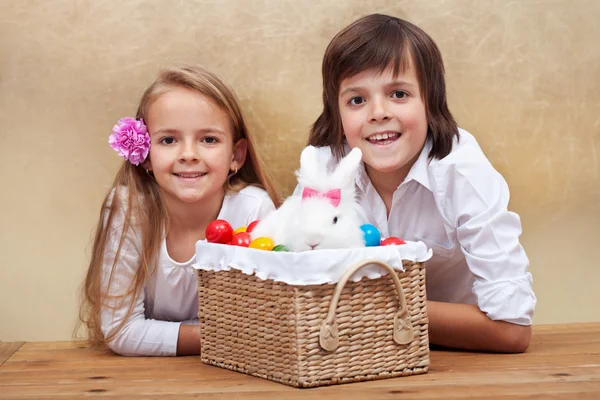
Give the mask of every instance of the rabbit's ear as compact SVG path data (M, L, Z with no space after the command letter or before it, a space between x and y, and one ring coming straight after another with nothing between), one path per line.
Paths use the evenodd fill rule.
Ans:
M318 160L318 151L316 147L312 146L308 146L303 149L300 159L300 164L301 168L311 167L312 168L317 164Z
M334 181L341 186L353 185L355 177L356 177L359 169L362 157L362 153L360 149L356 147L351 150L339 163L332 176Z
M318 174L319 165L318 152L316 147L312 146L308 146L304 148L301 154L300 161L300 167L296 174L299 180L303 181L304 185L308 181L313 181Z

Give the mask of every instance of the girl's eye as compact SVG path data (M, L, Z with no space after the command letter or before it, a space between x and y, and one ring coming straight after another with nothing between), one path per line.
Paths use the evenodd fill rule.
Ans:
M408 95L407 93L401 90L397 90L393 92L392 96L393 98L402 99L406 98Z
M206 137L202 140L207 144L214 144L218 143L218 139L214 137Z
M348 103L351 105L359 105L363 103L364 101L365 100L361 97L357 96L352 98L351 98Z
M172 137L164 137L158 142L160 143L170 145L168 144L173 144L175 141L176 140Z

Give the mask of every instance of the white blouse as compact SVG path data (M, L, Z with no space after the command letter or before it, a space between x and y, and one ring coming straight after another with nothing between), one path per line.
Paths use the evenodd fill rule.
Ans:
M422 241L433 250L433 256L426 264L426 287L428 300L454 303L475 304L493 320L502 320L522 325L531 325L536 302L536 298L532 288L532 277L528 271L529 261L518 239L522 230L519 216L507 210L509 199L509 189L504 179L493 167L472 135L460 128L460 140L454 139L453 149L449 155L440 160L428 160L431 142L427 142L406 178L393 194L392 206L388 218L385 204L373 186L363 166L356 181L360 202L365 211L367 222L377 226L383 237L395 236L409 241ZM328 146L319 149L331 169L337 161ZM300 193L301 188L297 187L295 193Z
M168 253L165 239L160 246L157 266L154 274L148 276L140 295L135 300L132 313L126 323L112 341L106 344L114 351L122 355L167 356L176 355L176 351L180 324L197 324L198 302L196 273L192 267L195 257L182 264L171 259ZM265 190L250 186L237 193L226 194L218 218L226 220L235 228L246 225L254 220L263 218L276 208ZM130 228L123 245L119 262L112 277L109 293L118 294L124 293L130 284L139 262L141 242L138 231ZM102 331L105 336L117 328L127 314L130 303L121 304L115 300L109 300L109 307L103 307L101 314ZM120 221L115 220L112 236L107 245L103 267L103 290L107 289L114 259L121 235L123 213Z

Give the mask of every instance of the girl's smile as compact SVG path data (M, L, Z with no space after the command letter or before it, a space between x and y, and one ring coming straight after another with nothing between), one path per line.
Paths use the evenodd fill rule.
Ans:
M196 180L203 177L207 175L207 173L195 172L177 172L179 173L172 173L179 178L186 180Z

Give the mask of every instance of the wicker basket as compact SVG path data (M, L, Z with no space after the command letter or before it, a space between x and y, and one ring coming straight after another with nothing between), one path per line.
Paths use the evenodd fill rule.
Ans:
M394 270L387 264L374 260L367 260L350 268L337 284L299 286L257 278L234 269L219 272L198 270L199 315L201 336L201 360L205 363L298 387L309 387L379 379L425 373L429 368L428 323L426 312L425 271L423 263L403 262L405 272ZM347 281L354 272L368 264L378 264L392 272L377 279L363 279L357 282Z

